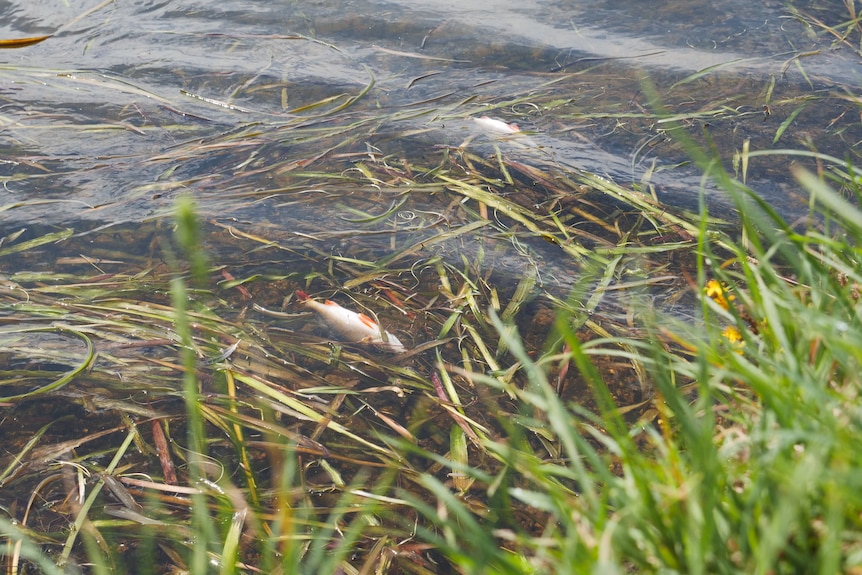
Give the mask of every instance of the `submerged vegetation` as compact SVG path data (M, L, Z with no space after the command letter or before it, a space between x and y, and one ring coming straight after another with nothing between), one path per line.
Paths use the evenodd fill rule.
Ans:
M0 394L4 456L0 462L0 541L6 573L184 573L862 573L862 404L859 246L862 230L856 150L836 151L860 133L835 120L858 113L859 97L846 94L804 151L766 149L787 135L809 101L773 98L774 81L760 94L768 114L786 111L783 123L764 123L764 111L720 94L694 112L673 99L677 89L707 74L695 75L659 89L644 82L645 105L638 113L590 112L579 97L561 98L557 89L582 73L557 75L529 93L502 98L428 99L392 112L361 108L375 85L299 107L267 124L250 123L212 138L184 141L145 161L162 171L158 181L134 189L118 202L153 201L152 216L141 224L20 230L0 238L0 261L11 261L0 278ZM650 134L643 142L680 149L706 177L686 207L665 203L651 183L659 164L630 186L572 166L530 131L491 135L477 133L470 119L496 110L537 112L577 125L605 122ZM799 194L809 197L807 217L789 223L745 184L753 163L764 158L798 158L793 171ZM380 326L376 345L328 327L309 311L307 294L364 314L365 326ZM748 136L732 151L718 152L709 127L746 122ZM443 124L459 126L456 143L429 144L421 138ZM850 21L830 30L843 44L853 39L859 20L851 10ZM201 207L201 197L223 194L218 210ZM726 201L716 202L705 182L714 182ZM278 225L282 213L292 213L291 230ZM30 164L39 179L51 163ZM234 103L208 100L212 106L233 111ZM257 208L272 217L246 218Z

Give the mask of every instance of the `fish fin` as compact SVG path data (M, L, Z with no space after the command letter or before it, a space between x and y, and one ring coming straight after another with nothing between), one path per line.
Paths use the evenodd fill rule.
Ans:
M379 330L378 324L372 319L364 314L358 314L358 318L359 318L361 322L370 328L375 330Z
M307 301L311 299L309 295L305 292L301 290L296 290L296 294L299 301Z
M324 304L330 306L338 307L340 308L343 307L339 304L333 301L329 300L325 300Z
M510 123L512 124L508 124L508 125L512 130L516 132L520 132L521 131L518 125L514 123Z

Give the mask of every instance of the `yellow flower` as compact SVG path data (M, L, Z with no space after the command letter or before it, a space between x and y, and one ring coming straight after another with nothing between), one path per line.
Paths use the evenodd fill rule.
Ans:
M723 287L720 282L714 279L709 279L705 288L705 294L709 297L725 310L729 310L729 303L735 299L735 296L727 294L727 292Z
M742 335L736 327L732 326L728 326L722 331L722 335L732 344L736 344L742 341Z

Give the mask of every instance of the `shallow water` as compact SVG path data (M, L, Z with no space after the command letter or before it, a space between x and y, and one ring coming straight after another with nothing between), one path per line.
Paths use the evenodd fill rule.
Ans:
M440 166L499 180L510 175L492 172L505 163L516 177L505 191L524 205L566 213L581 194L564 183L570 174L589 172L653 195L672 208L696 209L703 192L714 215L733 221L732 204L701 174L671 134L671 124L650 114L649 79L681 129L705 146L714 146L728 170L738 169L733 156L747 144L753 152L801 148L852 159L862 132L853 93L860 80L859 50L835 38L810 24L814 18L835 26L848 16L839 1L804 6L806 23L785 3L659 1L633 4L605 2L449 2L415 2L309 2L84 2L0 2L0 38L53 35L39 45L0 51L0 119L4 136L0 148L0 237L22 242L66 228L61 248L47 242L31 257L4 260L4 273L62 272L74 256L118 263L97 265L98 272L110 273L163 250L176 197L192 194L204 221L213 263L249 275L286 273L273 251L229 243L239 233L304 256L307 269L289 268L296 277L315 277L331 258L392 262L406 265L409 246L430 242L422 257L489 262L501 291L510 293L526 268L536 271L538 290L563 298L580 273L566 253L491 213L491 225L472 227L467 201L428 184ZM790 176L790 165L816 166L810 159L781 155L751 158L746 175L748 185L789 220L805 215L809 204ZM592 215L612 228L620 216L613 200L590 198ZM524 135L498 134L473 120L484 115L519 124ZM575 216L573 228L590 235L603 230Z
M648 105L638 80L645 74L664 86L690 78L662 95L680 113L724 99L726 107L751 109L748 119L705 118L720 149L738 149L746 137L757 150L811 139L823 152L843 157L834 140L817 142L843 110L841 100L814 101L776 145L768 141L798 101L780 107L776 102L831 91L838 95L860 84L859 57L848 48L830 49L830 40L794 19L783 2L655 2L631 4L604 2L351 2L348 10L334 2L234 2L79 3L43 2L0 2L0 38L54 34L48 41L27 48L2 51L2 96L4 204L18 204L0 215L7 224L34 220L44 223L141 221L169 210L171 194L159 196L152 190L214 189L249 148L229 150L220 158L170 156L171 150L259 122L261 140L280 147L290 135L277 133L298 108L338 94L357 95L374 78L375 85L361 100L330 119L339 123L382 117L380 125L363 127L363 145L401 145L420 156L436 144L458 145L464 137L463 119L514 97L522 102L491 113L531 130L546 162L603 173L622 183L640 181L654 160L669 167L685 160L685 155L664 143L662 135L624 117ZM748 182L775 206L790 216L803 210L780 160L753 164ZM701 181L694 169L654 173L651 180L667 203L690 206ZM243 200L200 193L204 211L238 210ZM806 9L833 22L847 13L837 1ZM840 121L849 146L859 132L858 116L849 114ZM313 157L331 142L302 142L301 156ZM568 97L572 104L545 112L545 102ZM387 143L387 134L430 130ZM246 178L246 188L266 187L270 182ZM716 70L692 81L689 76L712 67ZM765 119L761 109L771 101L773 114ZM816 51L794 65L791 56Z
M312 2L83 2L0 2L0 39L52 34L41 44L0 52L0 178L4 186L0 210L0 246L60 232L62 238L16 257L14 248L2 258L3 274L28 285L77 274L143 273L159 263L171 232L171 216L176 196L190 193L197 201L212 262L239 277L331 278L334 285L362 286L362 270L398 267L410 283L410 260L470 267L507 298L528 269L536 277L536 292L562 299L583 272L565 251L492 211L487 225L478 225L466 198L451 196L433 176L440 166L499 180L504 159L515 178L503 191L517 203L563 215L591 247L602 226L579 220L580 192L564 183L570 174L589 172L656 196L673 208L696 208L702 189L714 213L732 221L733 208L712 183L704 180L662 122L650 115L644 77L654 82L666 107L692 137L715 146L730 171L733 156L748 140L752 151L788 148L816 149L840 158L852 153L862 131L852 97L861 77L858 53L794 16L793 6L778 3L660 1L632 4L605 2L430 2L420 2ZM806 213L808 203L788 174L790 164L814 165L808 160L780 155L750 160L746 182L788 219ZM625 261L614 279L620 284L682 274L671 259L643 264ZM650 296L684 317L690 312L676 304L686 283L658 281ZM623 220L613 200L589 198L591 214L611 228ZM806 15L834 25L847 15L838 1L805 6ZM484 115L519 124L525 135L498 134L473 120ZM599 310L624 322L627 310L614 307L616 294L607 293ZM540 339L548 327L526 317L519 324ZM278 307L284 286L275 282L266 303ZM412 344L437 335L422 325ZM332 270L342 260L362 265Z

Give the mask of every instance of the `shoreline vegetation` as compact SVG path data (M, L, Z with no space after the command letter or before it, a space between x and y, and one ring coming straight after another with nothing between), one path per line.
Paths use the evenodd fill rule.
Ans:
M323 143L327 151L305 161L291 156L270 166L276 188L244 191L241 177L224 189L273 210L306 210L316 218L306 229L284 230L203 212L189 193L172 200L173 218L155 217L134 228L29 230L0 237L0 261L15 257L17 271L0 276L0 425L6 445L0 463L0 552L6 573L377 574L862 573L862 313L862 213L855 150L840 158L813 150L753 150L747 140L727 159L704 131L693 138L687 119L661 105L662 90L644 81L653 119L705 176L693 210L662 204L647 181L628 187L588 172L531 164L493 140L488 154L445 145L422 158L360 150L361 137L342 126L294 123L265 138L257 124L206 144L222 150L266 150L279 139ZM801 160L788 168L809 203L808 217L789 223L745 184L750 162L769 155ZM736 219L713 217L706 181L723 191ZM851 8L849 25L826 29L844 46L860 26ZM153 160L167 162L197 157L193 142ZM340 113L372 91L374 81L324 115ZM336 172L318 160L335 150L350 167ZM330 312L353 323L342 329L326 327ZM778 141L799 112L791 111L774 135ZM858 110L859 98L845 94L842 101Z
M177 272L4 279L4 352L30 364L4 373L4 402L25 418L73 401L74 413L45 423L0 473L2 489L26 489L33 497L6 511L22 520L2 519L9 567L34 562L45 572L62 572L55 564L91 562L94 572L162 572L166 560L174 572L239 572L576 573L589 569L604 572L855 572L862 557L859 546L859 363L862 352L857 241L862 233L862 213L829 185L843 178L843 191L859 194L858 178L849 164L822 177L800 169L796 178L812 196L813 226L796 232L730 176L719 176L741 209L739 239L714 227L705 210L687 220L638 197L636 208L657 238L674 237L673 245L624 241L612 254L613 273L589 255L578 262L578 278L567 297L555 303L553 323L521 326L548 334L526 347L513 322L535 294L534 279L522 279L506 301L497 302L478 262L460 269L448 262L425 263L437 276L436 285L409 292L397 281L405 274L368 262L349 262L363 298L352 303L375 312L389 330L436 315L436 339L411 339L411 351L391 357L362 344L340 344L293 300L247 324L241 316L255 312L252 293L237 317L224 317L235 294L255 288L259 278L235 278L208 263L192 202L181 201L165 268ZM667 251L694 254L687 263L701 319L674 317L651 304L648 279L620 283L617 271L634 258L668 261ZM614 302L634 320L627 325L588 311L599 293L621 286L631 295ZM313 267L305 273L267 280L330 292ZM501 205L526 227L547 225L547 218L526 219L517 205ZM486 199L479 187L445 177L474 202ZM48 439L62 428L71 439L55 445ZM621 404L626 388L637 401ZM59 517L72 522L57 531Z

